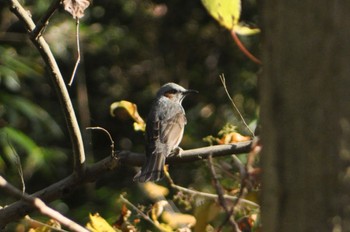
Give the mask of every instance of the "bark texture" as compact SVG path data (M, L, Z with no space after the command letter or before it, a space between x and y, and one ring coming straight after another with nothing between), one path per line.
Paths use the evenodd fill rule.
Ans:
M264 0L261 5L261 11L263 35L263 71L260 80L261 113L263 149L262 156L264 173L263 178L262 216L264 231L274 232L305 231L350 231L350 133L350 13L350 1L330 1L326 0L290 1Z

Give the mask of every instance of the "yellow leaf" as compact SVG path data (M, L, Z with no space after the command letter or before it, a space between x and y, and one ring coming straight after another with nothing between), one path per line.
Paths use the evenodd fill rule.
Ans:
M168 195L169 191L168 188L164 187L160 185L158 185L152 182L145 182L147 183L143 184L143 189L147 196L150 198L155 200L160 198L164 198L164 196Z
M59 222L53 219L51 219L48 221L44 223L38 223L38 221L35 221L30 218L28 217L30 216L26 216L26 221L27 219L29 223L29 227L32 227L27 231L30 232L48 232L53 231L53 228L60 230L61 228L61 226Z
M238 24L240 18L241 10L241 1L239 0L202 0L202 2L205 7L211 16L218 21L221 25L230 30L231 30L235 27L234 26Z
M90 221L87 223L86 228L93 232L115 232L115 231L111 225L103 218L97 213L93 215L89 214Z
M158 219L158 217L162 214L164 210L164 206L168 205L168 202L165 200L161 200L157 202L152 206L152 208L151 215L152 219L154 222L159 224Z
M189 214L185 214L173 212L165 211L162 214L162 220L170 226L175 229L177 228L186 227L190 228L196 224L196 218L193 216Z
M237 34L242 35L253 35L259 33L260 33L260 29L258 28L250 28L246 26L239 24L235 25L234 25L233 29Z
M137 131L145 131L146 124L145 123L141 116L139 114L137 110L137 105L133 103L128 101L123 100L121 101L115 102L111 104L110 108L110 112L111 116L115 117L114 111L118 108L122 108L126 110L127 112L135 122L134 123L134 130Z

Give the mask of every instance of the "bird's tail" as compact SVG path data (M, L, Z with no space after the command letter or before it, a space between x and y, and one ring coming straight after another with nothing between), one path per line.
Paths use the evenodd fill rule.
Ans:
M136 181L141 182L154 181L158 181L163 178L164 174L164 170L163 169L165 164L165 160L166 158L163 154L159 153L160 154L153 154L149 156L148 157L140 172L136 174L133 180Z

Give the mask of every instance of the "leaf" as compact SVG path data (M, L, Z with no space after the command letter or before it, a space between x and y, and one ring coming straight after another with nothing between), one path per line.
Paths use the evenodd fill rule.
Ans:
M196 219L193 215L187 214L178 213L174 212L170 212L165 210L164 211L162 214L162 220L170 226L175 229L178 228L186 227L189 228L195 225L196 223Z
M87 0L65 0L63 1L64 9L72 15L74 19L79 19L83 17L85 9L90 5L90 2Z
M87 223L86 228L93 232L115 232L115 231L111 225L102 217L97 213L93 215L89 214L90 221Z
M29 220L26 218L30 223L29 222L29 227L32 227L27 231L30 232L44 232L57 231L55 230L53 229L57 229L58 232L59 231L61 230L61 226L59 222L53 219L51 219L48 221L44 223L41 223L33 222L32 219Z
M169 189L160 185L158 185L152 182L145 182L147 183L143 184L143 189L147 196L152 199L157 199L162 198L167 195L169 194Z
M215 19L223 26L229 30L233 30L234 26L238 24L240 18L241 10L241 1L239 0L202 0L202 2L205 7L211 16Z
M125 109L127 112L135 122L134 122L133 126L135 131L145 131L146 124L145 123L141 116L139 114L137 110L137 105L133 103L128 101L123 100L121 101L115 102L111 104L110 108L110 112L111 116L115 117L116 116L114 112L116 109L121 108Z
M4 93L0 93L0 103L9 109L13 110L17 113L18 112L22 114L30 120L35 129L39 130L40 129L44 130L45 132L50 134L56 137L60 137L64 134L57 123L46 110L42 108L38 105L31 101L23 97L18 96ZM43 125L43 129L42 126L40 126Z
M242 35L251 35L259 33L261 29L255 28L251 28L239 23L241 11L241 0L202 0L203 4L211 16L219 22L223 26L229 30L234 30L237 34Z
M260 29L258 28L252 28L245 26L241 24L238 24L234 26L234 30L237 34L242 35L253 35L259 33L260 33Z
M218 144L227 144L239 142L249 141L252 139L248 136L244 136L236 132L230 132L232 133L225 134L219 141L218 139Z

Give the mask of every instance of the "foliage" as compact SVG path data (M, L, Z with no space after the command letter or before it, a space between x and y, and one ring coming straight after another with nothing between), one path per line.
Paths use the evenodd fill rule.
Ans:
M199 2L194 1L97 1L85 11L85 16L80 19L82 59L73 87L69 89L83 129L88 126L100 126L108 129L113 136L118 150L143 151L143 134L132 129L132 121L126 113L120 113L114 118L109 115L109 106L114 102L123 99L136 103L141 117L145 118L155 92L165 82L173 81L199 90L201 95L184 101L188 122L182 145L183 149L204 146L202 138L215 133L228 122L235 125L238 131L244 131L244 126L235 115L225 95L218 76L224 71L228 80L228 87L236 104L249 123L257 119L258 109L255 90L258 66L246 59L234 45L231 37L212 20ZM0 171L10 177L11 181L18 182L18 174L11 161L12 145L21 158L28 192L33 192L67 175L71 167L71 147L60 108L55 92L43 77L47 75L40 57L28 43L22 27L4 4L0 3L0 40L0 131L1 152ZM147 194L147 187L135 184L131 180L136 171L131 167L121 167L116 171L97 181L95 185L85 186L66 198L52 202L53 208L59 208L64 214L81 222L88 222L87 215L97 212L111 225L123 213L124 203L118 199L121 192L127 192L130 202L142 206L145 213L153 209L157 202ZM55 13L43 34L51 47L67 83L75 61L75 23L65 11ZM219 226L225 216L214 201L171 189L164 179L160 184L170 193L165 200L175 203L181 214L192 215L196 218L198 227ZM199 162L170 167L170 172L175 182L186 188L209 192L215 192L210 183L211 177L206 166ZM87 150L89 163L110 155L109 140L97 133L83 132ZM221 170L222 184L228 193L236 194L240 186L240 178L230 159L222 158L217 163ZM48 7L48 1L26 1L26 5L35 19L39 19ZM256 8L254 0L243 4L242 20L256 21ZM133 223L141 217L133 211L125 221L138 228L154 228L141 218L141 223ZM258 51L257 35L245 39L246 44L254 51ZM236 216L243 218L255 215L252 210L242 207ZM4 205L13 202L7 198L2 198L0 204ZM166 221L166 217L153 219Z

